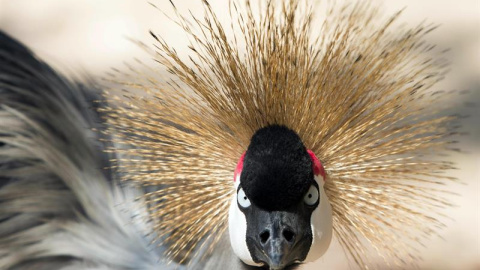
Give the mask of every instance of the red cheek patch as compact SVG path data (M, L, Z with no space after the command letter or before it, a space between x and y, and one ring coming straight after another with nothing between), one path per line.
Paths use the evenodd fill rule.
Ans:
M326 174L323 166L319 160L313 152L314 151L308 150L307 149L308 154L309 154L313 164L313 169L314 175L321 175L325 181L326 178Z
M234 174L234 183L236 180L238 175L240 175L243 168L244 157L245 157L246 152L244 152L240 158L235 169Z

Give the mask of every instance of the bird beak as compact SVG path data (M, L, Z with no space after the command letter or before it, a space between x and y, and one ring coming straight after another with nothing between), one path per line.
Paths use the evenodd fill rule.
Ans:
M308 223L301 217L301 213L282 211L276 211L270 212L257 209L257 213L248 220L250 224L247 227L247 244L251 248L252 258L257 261L268 265L271 270L280 270L298 261L304 260L311 245L312 237Z
M289 242L283 239L279 238L274 238L269 241L264 245L263 250L266 254L267 264L269 265L270 269L275 270L282 269L291 262L286 261L290 250L290 246Z

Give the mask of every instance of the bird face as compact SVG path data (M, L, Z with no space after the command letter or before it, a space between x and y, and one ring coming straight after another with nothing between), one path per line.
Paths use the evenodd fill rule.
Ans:
M229 230L232 247L236 255L246 264L256 266L267 266L271 269L282 269L287 266L296 263L316 260L324 254L330 243L332 232L332 215L330 205L324 190L325 175L320 163L312 152L306 150L297 134L285 127L279 126L271 126L260 130L254 135L247 151L241 158L235 171L235 183L236 193L231 203L229 215Z

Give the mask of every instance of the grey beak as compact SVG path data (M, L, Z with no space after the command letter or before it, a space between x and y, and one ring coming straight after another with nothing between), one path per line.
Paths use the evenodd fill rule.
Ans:
M272 237L263 243L261 238L261 245L266 255L267 262L270 268L270 269L274 270L283 269L286 265L290 263L285 255L289 254L293 243L293 241L287 241L280 233L280 237L278 232L274 232Z
M310 231L309 220L300 218L301 214L297 212L283 211L274 211L270 212L257 209L247 222L250 222L247 232L247 243L250 247L252 257L255 261L264 263L272 270L280 270L299 261L303 260L308 252L312 240Z

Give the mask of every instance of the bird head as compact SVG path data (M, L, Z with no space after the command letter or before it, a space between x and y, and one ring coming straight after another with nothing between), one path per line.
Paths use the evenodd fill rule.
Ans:
M291 264L316 260L324 254L330 244L332 232L332 216L330 204L324 191L325 173L321 164L312 151L306 149L299 136L293 131L283 126L272 125L262 128L253 135L247 150L241 157L235 170L234 177L236 193L230 205L229 218L229 231L232 248L237 256L246 264L257 266L267 266L271 269L282 269Z

